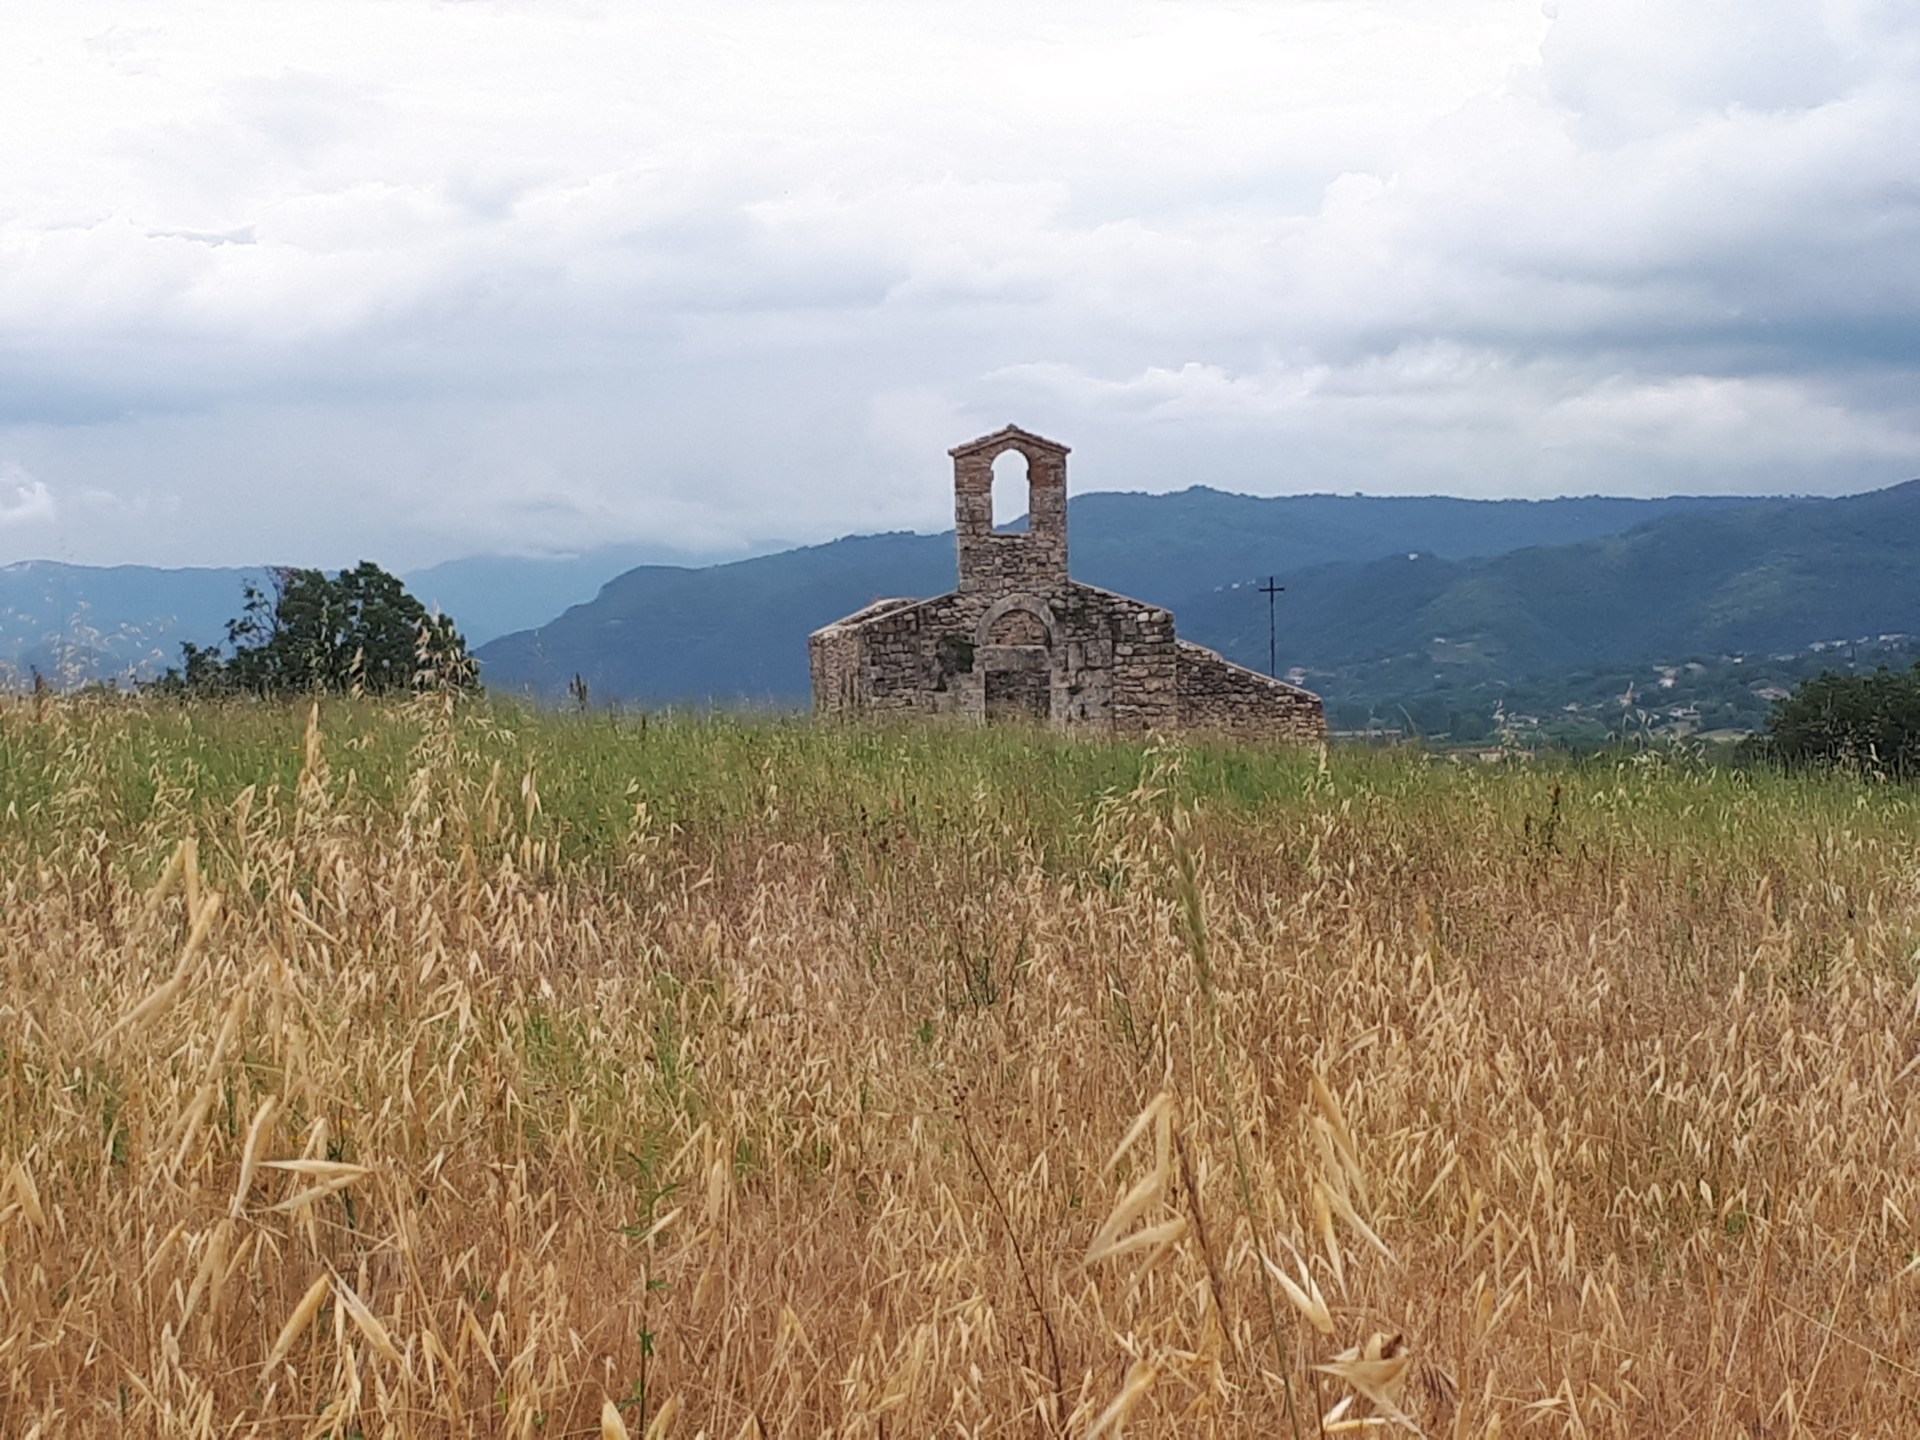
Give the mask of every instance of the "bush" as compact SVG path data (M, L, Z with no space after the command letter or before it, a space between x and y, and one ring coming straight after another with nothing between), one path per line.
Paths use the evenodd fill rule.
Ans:
M273 571L273 595L250 583L245 587L242 614L226 624L232 656L223 658L219 648L183 643L183 671L169 671L160 688L197 693L235 692L276 695L322 692L381 694L435 685L477 689L476 667L450 617L428 612L397 577L366 561L331 578L320 570L288 568Z
M1920 664L1902 673L1882 667L1869 675L1826 672L1802 683L1791 696L1776 702L1768 722L1762 752L1790 767L1856 768L1878 774L1908 778L1920 774Z

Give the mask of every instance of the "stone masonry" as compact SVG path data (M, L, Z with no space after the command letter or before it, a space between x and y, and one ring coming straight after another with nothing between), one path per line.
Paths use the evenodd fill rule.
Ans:
M1233 664L1207 648L1177 638L1171 612L1072 580L1068 569L1066 447L1012 425L953 449L959 587L935 599L883 599L811 635L809 649L816 711L829 715L952 715L979 720L1023 720L1071 731L1129 734L1171 730L1211 731L1251 739L1318 740L1326 734L1322 701L1306 690ZM1028 529L1021 534L994 531L992 505L995 458L1011 449L1025 457L1029 476Z

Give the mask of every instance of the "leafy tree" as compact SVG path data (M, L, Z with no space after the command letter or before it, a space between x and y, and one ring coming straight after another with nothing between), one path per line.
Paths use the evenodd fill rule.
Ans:
M292 694L322 691L384 693L442 684L464 689L477 687L476 669L451 618L428 612L397 577L366 561L331 578L317 569L283 568L272 571L272 594L248 581L241 613L225 626L232 655L223 659L219 648L183 643L183 671L168 672L170 683L191 692L238 691L262 694Z
M1906 777L1920 775L1920 667L1920 663L1903 673L1883 667L1869 674L1826 672L1803 682L1790 696L1775 703L1768 725L1763 752L1788 765L1852 766L1882 774Z

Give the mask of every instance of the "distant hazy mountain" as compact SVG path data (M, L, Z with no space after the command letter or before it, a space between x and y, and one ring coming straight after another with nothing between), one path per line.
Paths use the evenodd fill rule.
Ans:
M489 685L556 697L578 673L596 697L643 701L803 703L808 691L805 637L811 630L882 596L938 594L954 586L955 560L952 535L893 534L858 537L704 569L645 565L611 580L595 599L538 628L502 637L478 649ZM1265 661L1265 605L1255 593L1220 588L1275 572L1285 577L1313 567L1412 552L1461 560L1539 546L1590 540L1665 517L1735 511L1752 500L1720 498L1476 501L1437 497L1312 496L1257 498L1195 488L1172 495L1095 493L1071 500L1072 565L1077 578L1175 608L1184 633L1212 644L1210 628L1189 618L1189 602L1216 595L1259 625L1258 660ZM1211 629L1227 630L1224 611Z
M180 642L213 645L223 640L226 621L240 613L247 578L267 586L273 567L221 568L98 567L37 560L0 566L0 685L29 683L34 671L62 687L91 680L149 678L180 662ZM702 557L664 546L620 545L559 557L475 556L404 574L411 593L456 619L471 645L541 622L593 595L608 579L642 563L690 563Z
M1254 666L1266 665L1266 603L1252 585L1268 573L1280 576L1280 666L1301 665L1324 694L1357 703L1620 663L1799 648L1816 641L1920 629L1920 483L1838 500L1707 499L1502 501L1344 496L1253 498L1198 488L1172 495L1090 494L1072 500L1073 569L1077 577L1174 608L1183 633ZM804 704L807 632L884 595L936 595L955 583L952 535L894 534L857 537L706 568L648 562L625 570L553 619L478 645L489 685L557 698L577 672L597 698L657 702ZM0 676L22 681L36 668L53 681L150 674L178 661L180 640L215 643L241 604L243 581L268 569L92 568L37 561L0 567ZM499 625L555 612L643 550L614 548L552 560L479 557L409 574L410 587L453 617L476 644Z
M694 565L712 563L712 557L659 545L628 544L602 547L571 555L545 556L482 555L457 559L402 575L410 591L426 605L454 618L470 645L478 645L502 635L541 624L574 605L590 600L607 581L639 565Z
M223 638L225 621L239 612L245 579L266 580L267 569L168 569L140 566L92 567L49 561L24 561L0 567L0 684L28 682L36 670L52 684L64 686L88 680L149 676L179 661L181 640L207 644Z

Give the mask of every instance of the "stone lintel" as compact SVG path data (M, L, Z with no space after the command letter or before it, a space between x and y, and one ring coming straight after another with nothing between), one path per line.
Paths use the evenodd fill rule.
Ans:
M986 645L978 647L976 654L976 667L982 670L1046 670L1050 668L1050 653L1047 647L1030 645Z

